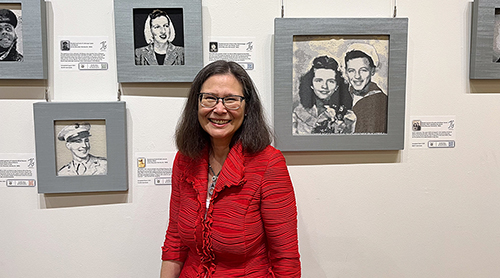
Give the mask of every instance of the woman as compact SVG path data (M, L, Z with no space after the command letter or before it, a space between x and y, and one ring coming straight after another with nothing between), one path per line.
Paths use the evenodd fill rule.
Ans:
M285 160L281 152L270 146L271 134L263 115L263 110L253 82L243 68L234 62L216 61L203 68L194 79L183 114L176 131L176 143L179 150L174 161L169 223L163 248L161 277L300 277L300 264L297 239L297 216L295 199Z
M144 34L148 45L135 50L135 65L184 65L184 48L182 47L173 45L172 42L175 38L175 30L171 20L167 13L161 10L154 10L148 17L145 23Z
M338 68L338 64L336 60L327 56L322 56L314 58L312 68L300 79L299 90L300 103L293 111L292 119L293 123L293 134L300 134L327 133L353 133L356 117L350 109L352 108L352 99L347 92L347 85L343 78L341 73Z

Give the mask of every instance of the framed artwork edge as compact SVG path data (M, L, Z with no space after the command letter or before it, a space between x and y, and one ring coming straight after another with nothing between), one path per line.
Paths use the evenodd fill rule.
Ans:
M406 77L408 30L408 18L275 18L274 50L274 126L276 135L275 146L282 151L331 151L382 150L404 150L405 103L406 97ZM388 96L387 134L324 134L292 135L293 47L293 37L302 35L315 36L337 36L366 35L370 36L389 35Z
M158 0L124 0L118 1L114 0L114 7L115 25L118 83L173 82L191 82L203 65L203 59L202 42L203 38L202 29L202 5L201 0L175 0L166 2ZM133 10L141 8L183 8L185 65L161 66L145 66L135 65L134 55Z
M38 102L33 104L35 130L38 185L38 193L64 193L87 192L128 191L127 159L126 102ZM107 173L103 175L62 176L57 175L56 154L55 121L65 121L67 120L77 121L100 120L105 120L107 160Z
M30 79L34 80L41 79L47 79L47 45L46 10L46 4L44 0L0 0L0 4L21 4L22 20L23 61L1 61L0 64L0 79L12 80L19 79Z
M500 63L494 63L493 58L494 32L495 16L495 9L500 7L500 0L475 0L472 4L471 31L470 61L469 74L469 79L500 79Z

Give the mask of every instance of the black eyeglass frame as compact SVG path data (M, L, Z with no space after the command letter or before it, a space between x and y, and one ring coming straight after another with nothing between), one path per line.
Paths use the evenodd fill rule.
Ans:
M247 99L243 96L236 95L232 95L224 97L218 97L210 93L199 93L199 97L198 97L200 105L205 108L213 108L219 103L219 99L223 101L222 102L225 108L229 110L238 110L241 106L242 101ZM225 99L228 98L233 98L236 97L240 98L240 105L236 108L228 108L225 103ZM208 95L213 97L216 98L216 101L214 105L215 106L209 107L202 104L202 98L204 95Z

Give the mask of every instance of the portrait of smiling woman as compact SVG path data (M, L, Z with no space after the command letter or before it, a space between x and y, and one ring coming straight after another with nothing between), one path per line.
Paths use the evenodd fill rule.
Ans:
M236 62L216 61L203 68L194 79L188 98L176 130L176 143L178 150L173 166L169 221L162 252L161 278L182 277L300 277L301 270L298 250L297 227L297 212L294 191L284 158L280 151L271 146L272 134L265 120L261 103L254 84L244 69Z
M149 13L144 21L140 20L143 10L144 9L139 9L135 16L136 21L134 25L143 26L144 39L147 45L135 49L135 65L184 65L184 47L175 45L173 43L176 37L176 29L172 20L165 10L156 9ZM136 35L136 45L138 40ZM143 25L139 23L143 21ZM180 15L182 19L182 13Z
M314 58L312 65L308 71L300 78L299 91L299 104L293 109L292 118L292 132L297 135L327 133L353 133L356 118L352 110L352 99L347 91L347 85L339 69L339 65L335 59L326 55Z

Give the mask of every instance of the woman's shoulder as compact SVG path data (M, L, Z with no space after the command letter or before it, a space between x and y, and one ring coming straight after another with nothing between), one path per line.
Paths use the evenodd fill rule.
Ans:
M175 156L174 163L175 166L183 168L184 167L189 167L192 163L196 161L196 160L186 155L179 151L178 150Z
M183 54L184 52L184 47L180 46L177 46L171 43L170 43L168 47L168 50L166 51L173 53Z
M135 49L135 52L150 52L151 50L151 45L145 45L147 46L140 47Z
M174 48L177 52L178 51L184 52L184 47L180 46L175 46L174 44Z
M314 105L310 108L306 108L301 104L298 105L298 106L294 108L293 112L293 116L298 119L299 119L304 122L314 121L318 116L316 105Z
M309 108L305 108L300 102L293 110L293 113L298 114L298 115L306 113L306 114L310 114L310 111L313 110L314 104L313 107Z

